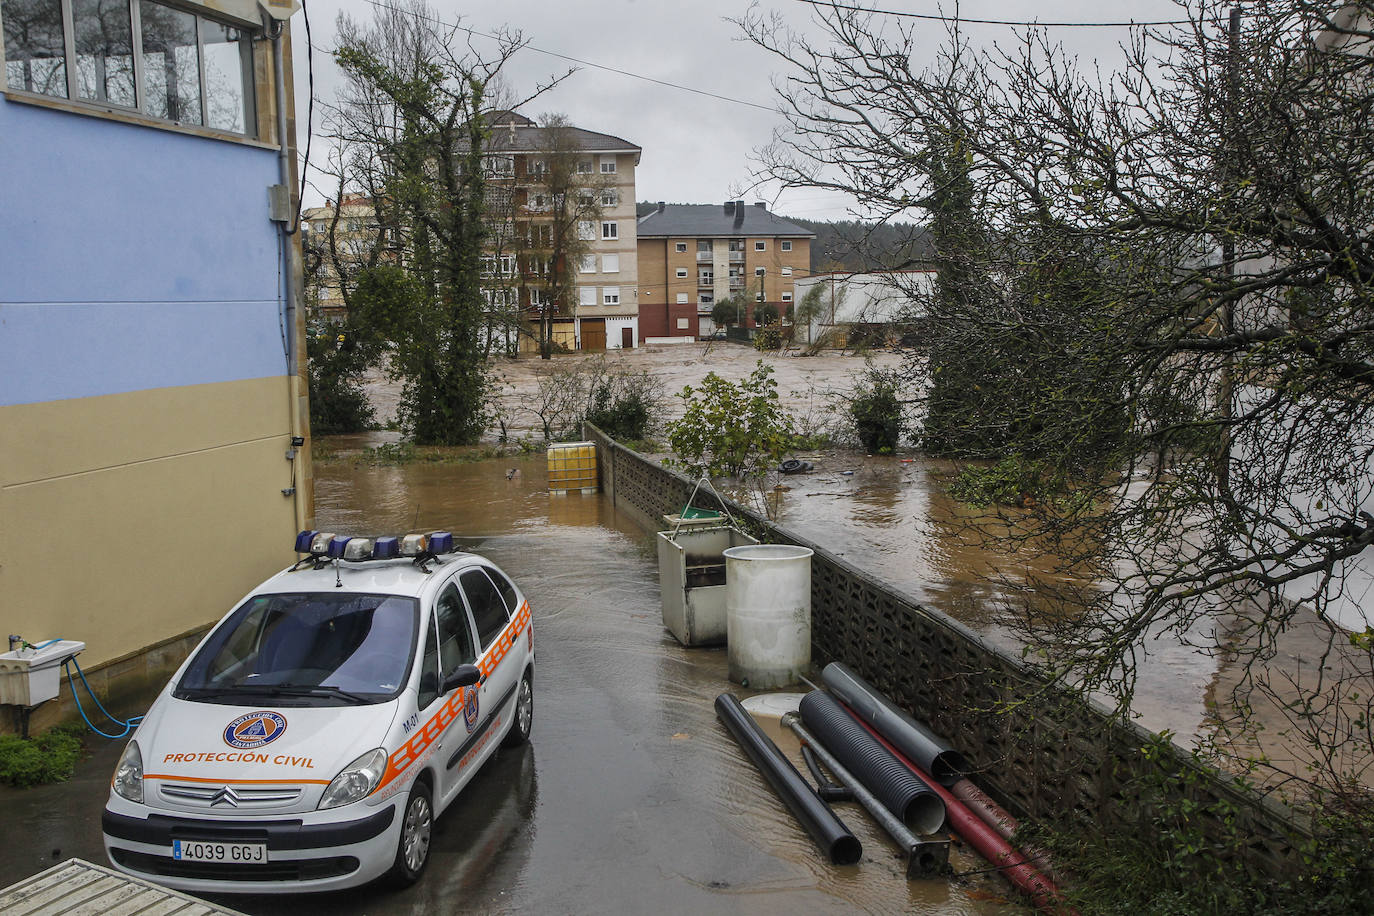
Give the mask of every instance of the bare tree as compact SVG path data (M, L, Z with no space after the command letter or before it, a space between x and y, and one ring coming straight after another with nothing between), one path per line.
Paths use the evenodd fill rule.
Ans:
M909 372L932 380L925 418L927 445L958 457L1014 457L1042 496L1031 509L990 511L989 526L1060 558L1055 581L1036 582L1024 612L1032 654L1056 680L1130 701L1140 657L1150 639L1169 638L1225 655L1232 669L1251 673L1298 620L1312 618L1330 649L1343 645L1344 690L1367 695L1373 683L1368 619L1349 598L1374 539L1374 194L1374 129L1371 125L1371 4L1289 0L1249 6L1235 32L1225 4L1205 1L1184 6L1188 25L1133 30L1120 73L1084 71L1041 31L1028 29L1011 48L977 52L952 28L935 65L918 70L914 28L838 5L817 7L830 43L817 46L756 11L740 22L748 37L786 62L791 71L780 89L788 126L763 157L761 175L791 186L834 188L855 195L878 219L911 218L930 224L940 279L934 294L909 289L927 311L932 354L912 360ZM1371 744L1370 721L1355 717L1353 730L1321 739ZM1344 773L1288 773L1306 782L1349 787ZM1310 702L1312 684L1269 685L1299 691L1285 702Z

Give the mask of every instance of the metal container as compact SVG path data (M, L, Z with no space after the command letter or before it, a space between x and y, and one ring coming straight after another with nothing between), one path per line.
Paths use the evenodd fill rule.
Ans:
M658 533L657 540L663 620L666 627L683 646L723 645L727 636L726 611L726 563L723 554L726 549L758 543L755 539L735 528L717 523L705 526L693 524L696 520L688 520L689 524Z
M752 545L725 549L727 632L729 676L732 681L760 690L794 684L809 666L811 657L811 611L810 588L812 549L790 545Z

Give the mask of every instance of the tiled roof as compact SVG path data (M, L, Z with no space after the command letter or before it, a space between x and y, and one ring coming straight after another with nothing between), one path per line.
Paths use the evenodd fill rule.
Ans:
M544 138L549 128L540 127L526 117L505 112L491 125L487 149L494 152L536 153L546 150L547 144ZM569 126L564 129L581 150L589 152L626 152L641 153L641 147L615 136Z
M780 217L760 204L751 205L734 201L721 204L666 204L639 219L637 237L785 237L814 238L816 233Z

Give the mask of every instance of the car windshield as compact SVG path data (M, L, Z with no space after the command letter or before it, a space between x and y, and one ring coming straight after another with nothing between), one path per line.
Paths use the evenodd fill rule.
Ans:
M359 594L303 593L254 596L237 609L196 654L174 691L178 698L220 703L254 702L266 696L278 705L311 706L383 702L399 694L410 670L418 625L418 601L407 597Z

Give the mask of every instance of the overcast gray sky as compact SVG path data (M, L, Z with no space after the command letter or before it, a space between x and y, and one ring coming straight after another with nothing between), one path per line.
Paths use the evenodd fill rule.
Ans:
M507 69L512 91L525 94L539 81L576 65L578 72L525 111L534 118L549 112L564 112L575 126L619 136L644 148L637 176L637 199L697 203L721 202L749 183L756 150L768 143L781 118L770 110L706 96L551 56L545 51L774 109L777 103L771 80L779 71L777 59L739 39L739 29L725 18L741 16L750 6L743 0L696 0L686 3L657 0L514 0L479 4L430 0L440 17L483 33L504 25L521 30L530 44ZM961 17L1050 21L1114 21L1182 18L1173 0L1041 0L967 0L958 6ZM370 20L375 9L369 0L306 0L315 50L316 138L312 159L323 160L318 103L332 101L341 81L327 52L335 44L335 19L341 10L360 21ZM1127 29L1055 28L1051 34L1082 59L1114 67ZM841 219L849 216L844 198L814 190L785 191L773 208L781 214L816 219ZM293 20L301 150L308 97L306 29L299 13ZM760 9L779 11L795 28L813 33L811 7L800 0L763 0ZM938 0L840 0L842 4L919 13L940 13ZM1015 35L1010 27L970 25L965 30L974 42L1006 41ZM919 23L932 55L945 33L939 22ZM743 195L752 200L772 200L778 190L769 187ZM323 193L306 188L306 206L322 203ZM329 184L312 171L307 177L323 189Z

